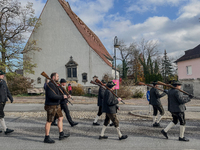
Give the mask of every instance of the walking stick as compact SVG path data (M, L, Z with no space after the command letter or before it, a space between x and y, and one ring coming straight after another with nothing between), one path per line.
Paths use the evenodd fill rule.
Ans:
M147 84L143 83L144 82L139 82L138 85L145 85L150 87L155 88L163 92L165 91L157 87Z
M51 81L59 90L63 95L65 95L63 91L58 87L61 85L57 84L54 80L52 80L44 71L40 74ZM67 99L70 104L73 105L68 99ZM68 95L69 95L68 91L67 94Z
M160 81L156 82L161 85L165 86L176 89L183 93L187 95L191 95L190 94L184 91L173 86L168 84L166 84Z
M94 81L98 84L100 84L99 87L100 85L103 86L111 92L115 97L119 98L112 90L105 85L103 85L103 84L100 80L97 79ZM122 100L120 101L124 104L126 103Z

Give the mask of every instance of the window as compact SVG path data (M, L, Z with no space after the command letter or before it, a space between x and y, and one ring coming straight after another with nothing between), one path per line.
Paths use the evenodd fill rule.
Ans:
M82 73L82 82L85 82L83 83L87 82L87 73Z
M186 66L187 71L187 75L192 75L192 66Z
M37 79L37 84L41 84L41 78L39 76Z
M68 78L71 78L71 68L67 68Z
M73 77L77 77L77 68L72 68L73 72Z

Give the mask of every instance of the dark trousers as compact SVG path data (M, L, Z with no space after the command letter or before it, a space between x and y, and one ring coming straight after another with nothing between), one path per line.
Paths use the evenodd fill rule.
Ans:
M102 115L102 106L99 106L99 109L97 115L100 116Z
M0 102L0 120L2 117L3 119L5 115L4 112L4 108L6 103L2 102Z
M112 121L115 127L119 127L119 122L117 118L116 114L110 114L106 113L106 117L104 121L104 125L106 126L110 123L110 119Z
M65 113L67 119L70 125L71 125L75 122L73 122L71 117L70 114L68 107L69 106L65 103L66 104L60 104L61 108L61 111L62 109ZM54 118L54 123L56 120L56 118Z
M186 124L185 117L185 113L183 112L173 112L172 114L171 112L173 119L172 123L173 122L175 124L179 123L178 122L179 120L180 124L181 125L185 125Z
M159 111L161 116L165 115L164 114L164 110L162 105L153 105L153 115L156 116L157 116L158 111Z

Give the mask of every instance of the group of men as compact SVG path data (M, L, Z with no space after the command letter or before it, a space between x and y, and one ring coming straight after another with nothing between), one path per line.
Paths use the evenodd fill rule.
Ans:
M168 137L167 132L174 126L178 123L179 120L180 124L180 132L179 141L188 141L190 140L184 137L185 127L186 122L185 119L185 113L184 113L186 109L185 103L190 102L193 97L192 95L186 96L188 95L183 95L183 93L178 90L181 89L181 85L183 85L178 81L176 81L171 84L175 87L168 91L166 90L161 94L160 95L158 89L158 84L157 82L153 82L154 87L150 89L150 102L149 102L153 107L153 127L159 127L160 125L159 121L160 122L165 113L163 107L161 103L160 98L166 95L167 93L168 97L168 110L171 114L173 119L168 125L168 126L160 132L168 139ZM160 116L157 118L158 111L160 112Z
M62 140L70 136L70 134L65 134L63 131L63 118L62 109L66 114L66 116L69 122L72 127L78 124L78 123L72 121L69 111L68 106L68 99L71 98L71 95L67 93L65 89L66 82L65 78L60 80L60 84L58 83L59 79L59 75L56 72L51 74L51 80L46 84L45 91L45 104L44 108L47 113L47 118L45 126L45 134L44 143L55 143L54 139L51 139L49 135L51 126L55 119L59 119L57 124L59 131L59 140ZM186 124L185 119L185 112L186 108L184 104L190 101L193 96L191 95L187 96L182 94L178 89L182 88L181 87L181 83L177 81L172 84L175 88L170 89L169 91L165 90L161 95L157 89L158 85L157 82L153 82L154 87L150 91L150 103L153 107L154 112L153 113L153 127L160 127L160 122L165 112L161 103L160 98L168 94L168 109L172 115L173 121L170 122L166 128L160 132L168 139L167 132L175 125L180 121L180 132L179 141L190 141L184 137L185 125ZM96 117L92 125L101 125L97 122L102 113L105 113L105 118L104 122L99 139L107 139L108 137L104 133L111 120L118 134L119 140L126 139L128 136L121 133L119 126L119 122L116 114L119 109L118 103L123 99L119 98L116 98L112 92L116 84L112 80L107 83L102 79L103 86L107 86L106 90L100 86L99 90L98 99L98 103L99 109ZM3 79L5 73L0 70L0 122L4 130L4 133L7 134L12 132L15 130L8 129L5 123L4 116L4 108L8 97L12 104L13 100L12 96L9 91L6 83ZM157 118L158 111L160 112L160 116Z

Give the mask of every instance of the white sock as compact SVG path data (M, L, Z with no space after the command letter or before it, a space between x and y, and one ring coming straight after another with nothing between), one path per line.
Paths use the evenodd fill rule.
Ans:
M185 127L186 126L180 125L180 138L183 138L184 137Z
M155 123L157 118L157 116L153 116L153 123Z
M164 117L160 115L156 122L159 123L160 121L160 120Z
M170 122L166 128L163 130L166 132L168 132L175 124L172 122Z
M104 135L105 129L106 131L106 126L104 124L101 132L101 136L103 137Z
M116 128L119 138L122 136L122 135L119 127Z
M99 116L97 115L94 121L94 123L98 123L97 122L99 118Z
M1 117L0 122L4 130L5 131L6 131L7 127L5 123L5 121L3 117L2 119Z

